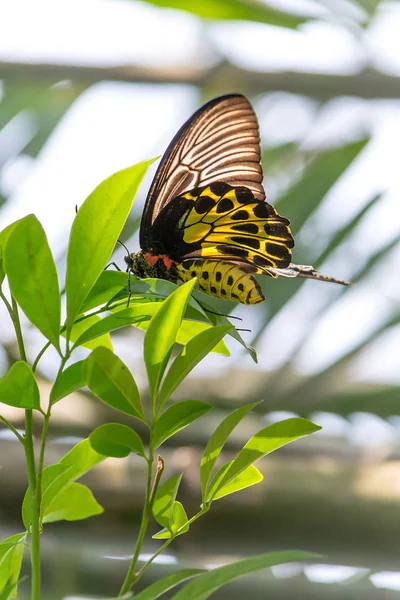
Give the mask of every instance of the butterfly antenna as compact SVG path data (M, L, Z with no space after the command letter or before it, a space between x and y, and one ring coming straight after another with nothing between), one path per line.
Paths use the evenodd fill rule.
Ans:
M125 249L129 257L130 253L131 254L125 244L119 240L117 240L120 245Z
M233 319L241 321L243 321L243 319L239 317L233 315L227 314L222 313L213 311L203 306L203 309L207 312L216 316L219 316L224 317L229 319Z

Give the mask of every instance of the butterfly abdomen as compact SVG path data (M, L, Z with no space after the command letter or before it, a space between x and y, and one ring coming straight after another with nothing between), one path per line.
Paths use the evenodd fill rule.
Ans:
M265 299L259 284L251 272L246 272L241 266L222 261L204 260L185 261L176 266L178 277L183 283L197 276L196 289L223 299L230 300L247 304L257 304Z

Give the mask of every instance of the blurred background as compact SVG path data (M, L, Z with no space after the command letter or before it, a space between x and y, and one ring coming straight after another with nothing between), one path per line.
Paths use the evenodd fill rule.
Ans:
M260 121L267 200L291 220L296 242L294 261L299 264L311 264L328 274L357 283L351 289L312 281L261 279L267 302L251 308L215 301L216 310L233 311L252 332L242 334L258 351L259 365L230 341L231 359L214 354L199 365L175 396L211 401L216 409L175 438L163 451L167 474L184 471L180 499L191 515L199 505L198 465L206 439L229 409L251 401L264 401L235 434L226 453L227 460L261 425L293 415L306 416L324 427L321 432L272 455L258 465L264 475L264 483L215 503L211 512L154 564L143 585L182 566L210 566L268 550L301 549L322 553L316 564L279 566L213 594L216 599L392 599L400 594L400 418L398 414L400 379L400 306L399 302L400 214L399 142L400 138L400 2L379 0L159 0L87 0L53 1L6 0L0 7L0 229L32 211L45 227L63 282L67 239L76 208L100 181L115 171L163 152L177 129L203 102L221 93L242 92L252 100ZM106 460L85 478L106 513L89 521L48 525L43 540L45 600L115 597L127 567L137 531L144 488L144 467L139 458ZM46 462L54 462L97 425L119 417L87 394L70 396L56 405ZM0 430L0 537L21 531L20 505L26 486L25 466L20 446ZM114 336L115 350L132 369L145 395L146 385L141 355L143 333L132 329ZM0 305L0 371L3 375L18 355L7 313ZM137 228L155 165L141 188L122 238L132 252L138 249ZM59 363L49 351L39 363L43 395L47 394ZM45 342L24 322L29 357L33 359ZM19 427L23 425L19 412L3 405L1 413ZM159 547L148 539L141 560ZM115 261L123 266L123 251L115 250ZM88 354L84 349L74 355L76 361Z

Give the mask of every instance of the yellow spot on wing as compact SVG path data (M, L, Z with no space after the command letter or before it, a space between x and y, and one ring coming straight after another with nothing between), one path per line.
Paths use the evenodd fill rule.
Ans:
M194 243L199 241L203 239L211 230L211 226L205 223L199 222L189 226L185 228L184 232L183 239L185 243Z

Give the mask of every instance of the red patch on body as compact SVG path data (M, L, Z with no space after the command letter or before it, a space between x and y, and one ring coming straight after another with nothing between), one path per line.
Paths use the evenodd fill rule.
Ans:
M154 266L159 261L157 260L162 260L167 270L171 269L172 265L177 264L176 262L171 259L166 255L153 255L149 252L147 252L143 254L143 255L146 261L149 265Z

